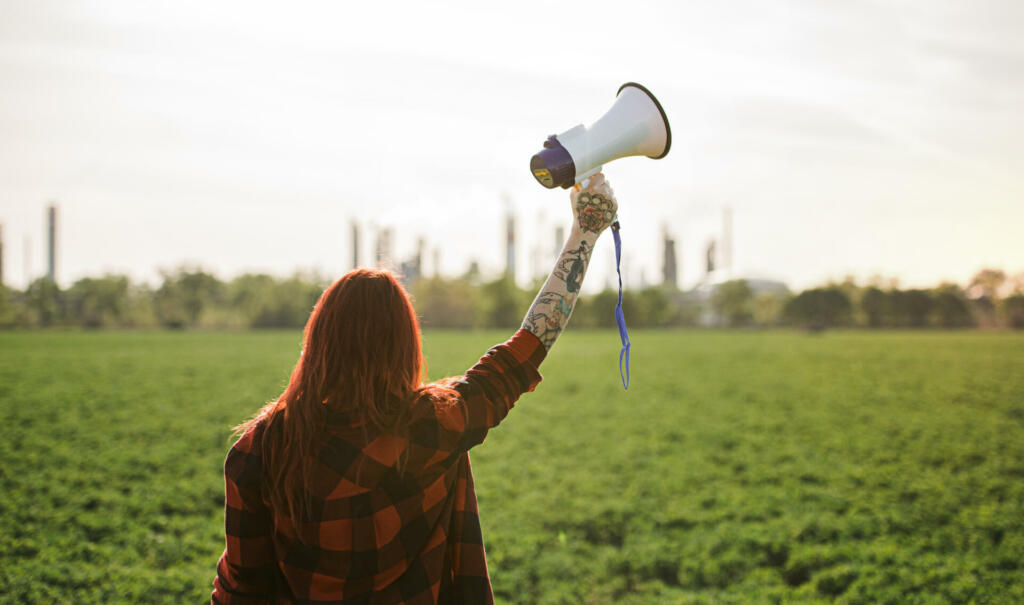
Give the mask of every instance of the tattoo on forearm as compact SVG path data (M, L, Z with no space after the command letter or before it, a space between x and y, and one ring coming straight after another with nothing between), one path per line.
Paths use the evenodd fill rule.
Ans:
M522 327L538 337L546 349L550 349L567 324L579 295L584 276L593 251L594 242L586 239L579 239L575 244L569 243L560 256L550 276L525 317Z
M578 225L586 232L599 233L613 221L615 212L612 200L600 194L583 192L578 195L576 205Z
M571 315L576 298L573 294L566 296L550 291L541 291L524 320L523 327L537 336L548 350L560 334Z
M565 282L568 292L579 293L585 271L594 248L583 239L577 249L565 252L558 260L554 275Z

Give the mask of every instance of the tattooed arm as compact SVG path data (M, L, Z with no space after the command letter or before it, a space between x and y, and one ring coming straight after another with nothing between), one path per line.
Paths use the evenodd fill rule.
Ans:
M612 190L600 172L589 178L588 186L578 192L574 187L570 194L574 219L572 228L553 270L524 319L522 328L531 332L539 338L548 351L567 324L579 295L582 283L597 237L613 222L617 209L617 204Z

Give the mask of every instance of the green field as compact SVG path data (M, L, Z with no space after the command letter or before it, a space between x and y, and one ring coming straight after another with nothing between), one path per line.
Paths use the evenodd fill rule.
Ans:
M617 334L569 330L541 369L546 378L472 454L493 584L499 601L510 603L959 602L1024 603L1024 335L1011 333L859 332L842 333L655 331L633 333L633 386L625 394L617 382ZM221 467L233 426L280 392L298 353L299 333L0 333L0 601L7 603L201 602L206 599L223 544ZM461 373L505 333L426 333L431 377Z

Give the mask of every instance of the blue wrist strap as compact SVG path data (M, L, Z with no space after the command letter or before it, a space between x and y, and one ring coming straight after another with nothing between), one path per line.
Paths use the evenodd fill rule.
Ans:
M618 292L618 300L615 311L616 320L622 345L619 362L620 368L620 377L624 386L624 390L628 390L628 386L630 378L629 368L630 350L630 342L622 308L622 281L620 265L621 263L621 240L619 232L620 228L619 222L616 220L611 226L615 246L616 268L618 276L619 291Z

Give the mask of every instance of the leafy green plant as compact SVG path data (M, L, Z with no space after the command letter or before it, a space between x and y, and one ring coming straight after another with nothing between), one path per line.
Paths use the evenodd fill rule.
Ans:
M829 332L812 338L797 332L631 331L633 383L625 393L618 381L618 337L613 331L567 331L540 369L546 378L472 454L486 547L496 597L503 603L1022 602L1024 593L1024 334L971 332ZM223 463L232 427L280 392L298 355L300 333L296 330L231 333L185 332L0 332L0 603L199 603L207 597L223 542ZM425 345L432 378L460 373L509 332L426 332Z

